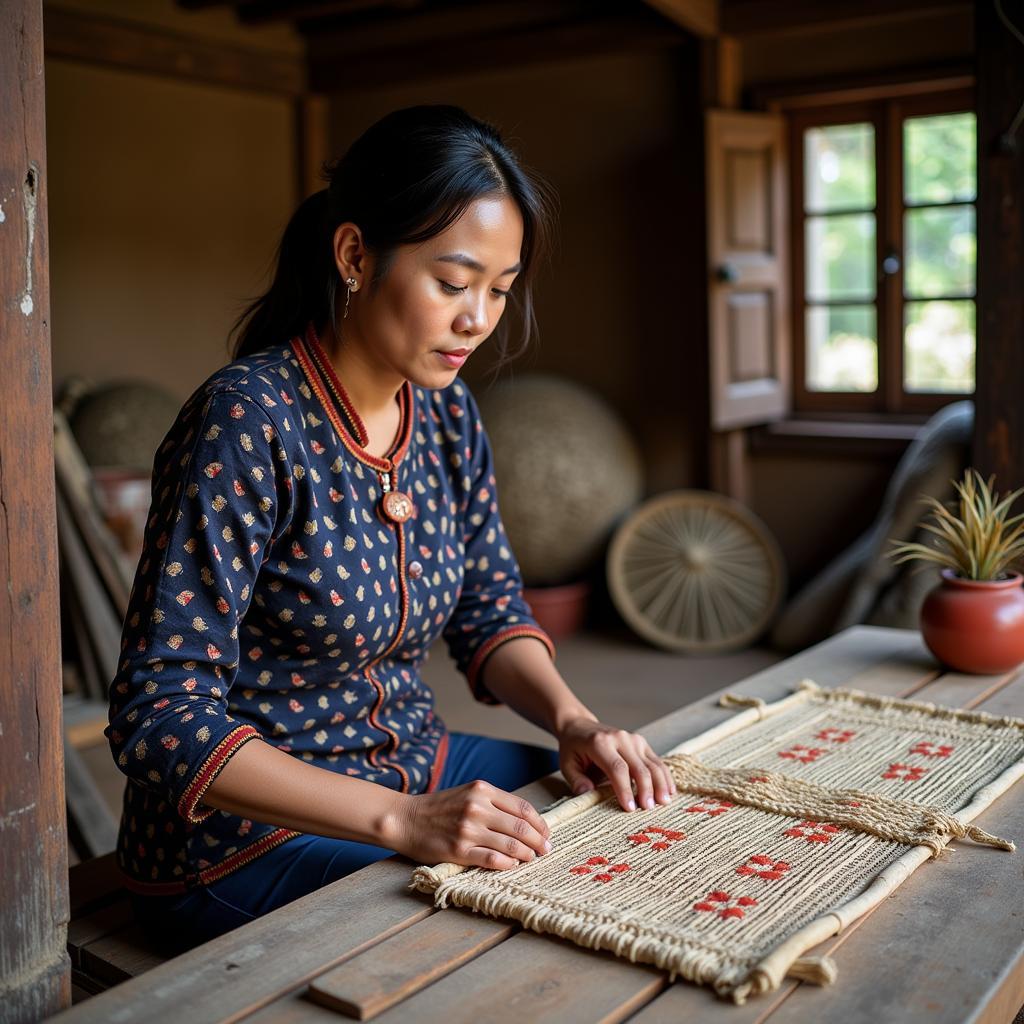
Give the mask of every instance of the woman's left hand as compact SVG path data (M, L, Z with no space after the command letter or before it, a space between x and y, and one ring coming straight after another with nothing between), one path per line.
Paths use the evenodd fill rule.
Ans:
M654 752L642 736L607 725L590 718L578 717L571 720L559 733L559 753L562 773L573 792L579 794L595 788L595 776L606 775L622 808L631 812L637 808L653 808L656 802L666 804L678 792L668 768ZM637 787L634 801L632 782Z

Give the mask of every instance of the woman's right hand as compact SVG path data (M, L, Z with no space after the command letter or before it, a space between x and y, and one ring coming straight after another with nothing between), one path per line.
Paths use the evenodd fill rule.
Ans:
M396 841L390 844L396 851L419 863L430 864L445 862L502 870L512 868L550 851L549 828L534 807L526 800L508 793L480 780L451 789L407 797L400 806Z

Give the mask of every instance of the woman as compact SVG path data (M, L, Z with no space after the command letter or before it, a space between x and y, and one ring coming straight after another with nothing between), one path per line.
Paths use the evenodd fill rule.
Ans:
M670 800L670 775L642 738L600 723L571 692L552 663L552 644L530 615L498 513L490 453L473 398L457 378L459 368L496 328L510 295L519 293L527 332L533 321L529 282L547 235L545 195L491 128L453 107L422 107L396 112L371 127L332 170L329 187L304 202L285 231L271 288L242 316L235 362L207 381L186 403L155 460L153 504L111 693L110 744L128 780L118 853L141 919L199 940L213 937L396 850L417 862L449 861L504 870L549 851L548 829L533 807L507 792L559 766L570 786L580 793L607 775L624 810ZM558 738L559 752L448 733L418 672L428 649L442 631L477 700L508 705Z

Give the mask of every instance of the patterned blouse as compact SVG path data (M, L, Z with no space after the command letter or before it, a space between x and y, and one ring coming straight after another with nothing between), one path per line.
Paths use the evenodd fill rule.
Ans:
M483 661L505 640L535 636L555 652L522 599L520 576L499 517L490 449L474 401L462 382L431 393L406 384L399 396L402 423L393 449L381 459L366 452L366 432L313 332L235 363L216 373L187 401L155 458L152 507L122 639L121 660L110 690L110 722L106 732L116 761L127 777L118 859L132 889L166 895L215 881L299 833L213 809L202 796L231 756L244 744L258 738L317 766L416 794L436 788L447 752L447 733L419 671L430 646L441 633L477 699L496 703L478 682Z

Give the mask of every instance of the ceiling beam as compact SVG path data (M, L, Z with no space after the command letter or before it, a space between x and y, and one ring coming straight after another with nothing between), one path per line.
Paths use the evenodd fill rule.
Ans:
M644 0L648 5L694 35L703 38L711 38L719 33L719 0Z
M44 10L44 44L46 56L76 60L88 63L259 92L299 96L306 89L306 68L301 58L274 52L248 50L175 32L141 26L135 23L98 17L47 6Z
M953 10L966 10L972 6L970 0L827 0L722 0L720 15L721 32L738 36L784 32L814 31L842 24L879 24L908 16L932 14Z
M663 51L683 44L689 37L643 9L621 15L582 19L541 26L523 26L483 35L438 37L425 45L421 39L406 39L400 44L367 49L353 44L352 33L342 30L335 36L315 32L307 37L311 89L327 93L351 89L355 81L364 89L398 82L483 71L615 53Z
M422 7L423 0L246 0L235 4L237 16L243 24L254 25L285 21L294 23L302 21L334 17L343 17L373 12L381 16L401 17L409 11Z
M337 54L363 54L369 51L382 52L394 51L408 45L425 45L453 40L478 39L512 32L537 31L569 22L577 23L596 16L594 0L499 0L499 2L479 3L454 9L450 6L436 3L400 16L376 16L359 19L310 20L299 23L299 27L307 36L310 43L322 48L327 45Z

